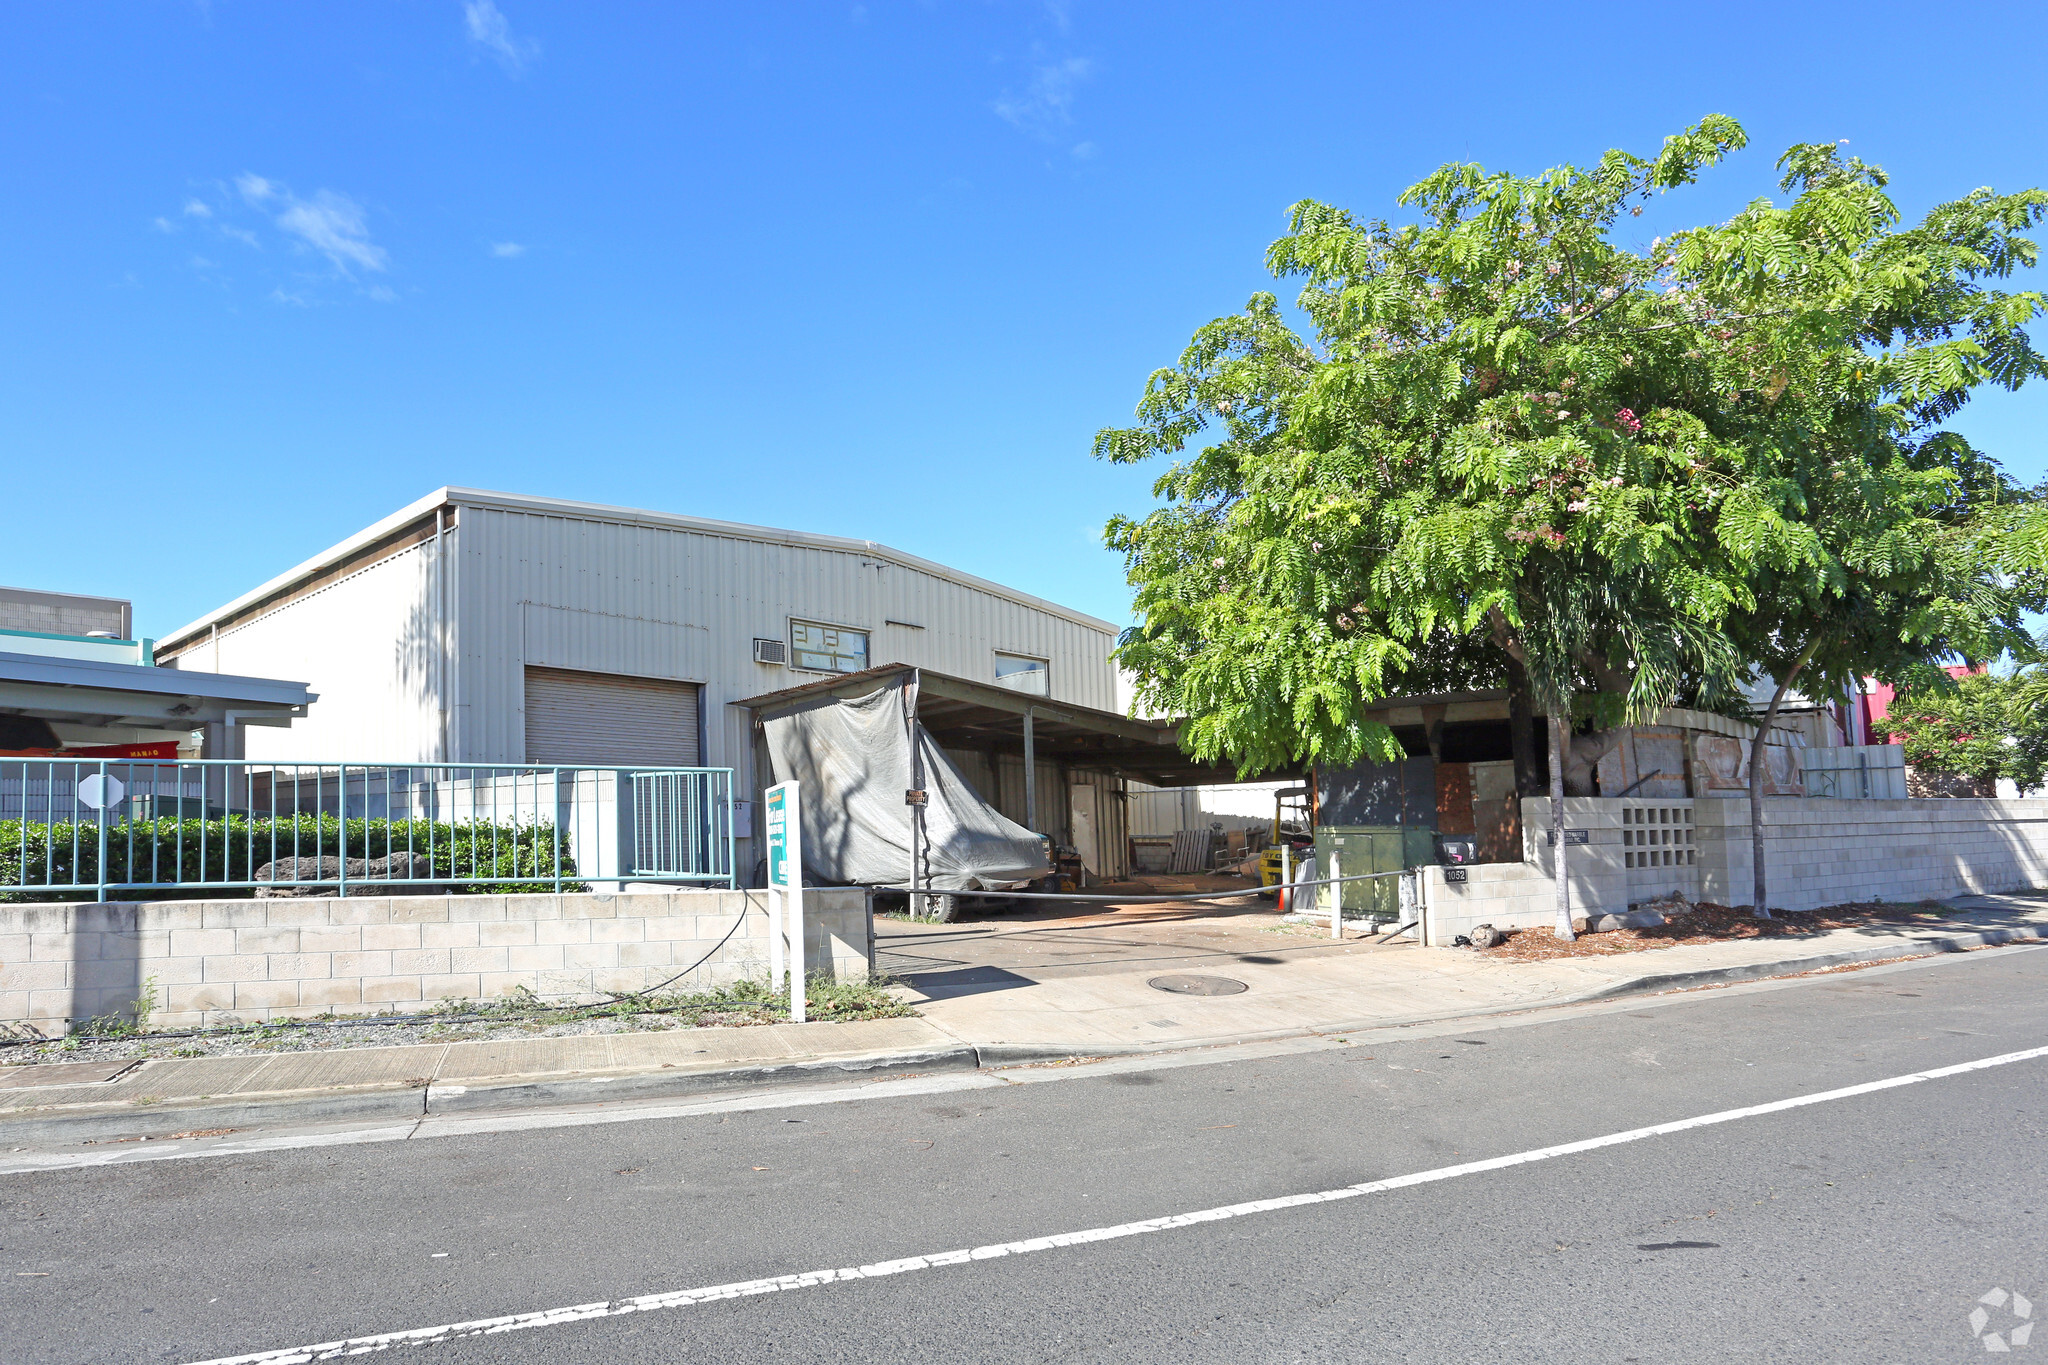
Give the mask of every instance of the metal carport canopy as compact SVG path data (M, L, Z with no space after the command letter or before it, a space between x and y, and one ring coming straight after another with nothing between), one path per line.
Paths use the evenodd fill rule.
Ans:
M1133 718L901 664L889 664L759 696L735 703L749 709L757 721L828 698L865 696L883 687L901 685L907 675L917 676L917 719L942 747L996 749L1023 755L1025 718L1029 717L1035 758L1077 765L1166 788L1243 781L1231 765L1202 762L1180 751L1178 722ZM1260 775L1271 780L1299 775L1293 768Z

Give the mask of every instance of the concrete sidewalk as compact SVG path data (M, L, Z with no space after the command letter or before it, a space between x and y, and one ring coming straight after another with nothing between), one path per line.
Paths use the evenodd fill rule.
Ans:
M416 1120L429 1115L546 1104L597 1103L866 1074L895 1075L1048 1059L1184 1049L1255 1039L1456 1019L2048 937L2048 897L1981 897L1950 901L1954 913L1926 926L1865 926L1810 935L1527 963L1500 962L1463 950L1348 942L1320 955L1288 952L1283 940L1267 937L1258 952L1224 951L1166 960L1151 943L1138 946L1134 971L1096 953L1088 967L1035 972L992 966L918 975L906 992L922 1018L491 1040L234 1057L60 1063L0 1070L0 1147L107 1141L279 1124ZM1149 982L1190 971L1244 984L1235 995L1168 994Z
M1214 996L1168 994L1147 984L1180 964L1154 964L1132 971L1104 972L1099 964L1074 975L1000 968L916 976L912 998L923 1017L955 1039L974 1044L984 1062L1041 1057L1054 1047L1103 1054L1171 1047L1195 1047L1305 1031L1336 1032L1501 1013L1631 994L1735 981L2048 937L2048 896L1973 896L1946 902L1952 912L1923 926L1860 926L1786 938L1756 939L1527 963L1500 961L1469 950L1420 947L1411 943L1326 945L1328 954L1283 954L1285 949L1183 960L1194 972L1244 983L1242 993Z

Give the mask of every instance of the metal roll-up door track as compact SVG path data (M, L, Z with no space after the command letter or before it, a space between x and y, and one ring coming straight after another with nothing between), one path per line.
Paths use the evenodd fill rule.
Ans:
M538 667L525 668L525 715L526 761L531 764L654 767L693 767L699 765L699 697L696 683Z

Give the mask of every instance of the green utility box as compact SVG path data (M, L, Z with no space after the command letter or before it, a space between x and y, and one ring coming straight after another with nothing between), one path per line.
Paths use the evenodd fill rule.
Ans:
M1314 831L1318 876L1328 877L1333 852L1337 856L1340 874L1349 877L1372 873L1395 872L1435 862L1434 829L1411 824L1407 826L1321 826ZM1395 919L1400 907L1398 878L1383 877L1373 881L1347 882L1338 887L1345 916ZM1319 896L1319 903L1326 908L1328 903Z

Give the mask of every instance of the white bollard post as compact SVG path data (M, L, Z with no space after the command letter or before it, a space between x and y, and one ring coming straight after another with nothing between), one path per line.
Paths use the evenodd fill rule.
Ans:
M1341 868L1337 848L1333 842L1329 877L1330 877L1332 897L1331 914L1331 930L1333 939L1342 940L1342 902Z
M1291 852L1291 845L1283 839L1280 846L1281 858L1281 871L1276 898L1276 907L1283 914L1292 911L1292 890L1293 874Z
M766 822L768 838L769 931L771 990L781 989L785 962L783 936L786 928L790 936L788 953L790 1016L794 1022L805 1022L804 899L799 783L785 782L769 788L766 794Z

